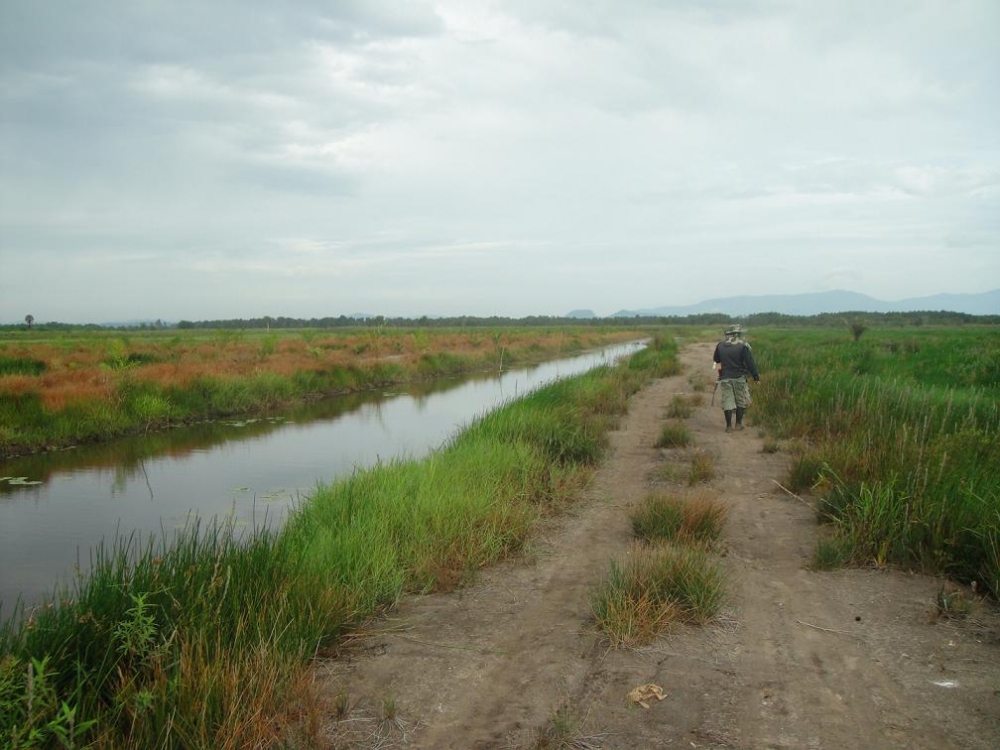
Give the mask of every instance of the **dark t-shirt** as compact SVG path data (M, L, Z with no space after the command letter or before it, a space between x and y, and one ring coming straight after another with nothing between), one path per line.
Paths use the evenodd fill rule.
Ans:
M718 343L712 360L722 365L720 379L730 379L743 377L749 373L756 381L760 377L750 347L741 341L731 342L727 340Z

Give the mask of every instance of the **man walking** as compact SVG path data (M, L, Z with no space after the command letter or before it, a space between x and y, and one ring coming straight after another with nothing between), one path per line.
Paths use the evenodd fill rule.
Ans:
M750 398L747 377L752 376L755 383L759 382L759 375L750 346L742 338L742 329L737 325L731 325L724 331L725 339L717 345L713 357L718 373L719 380L717 386L721 392L721 402L726 422L726 432L730 432L734 429L733 418L735 414L735 430L744 430L743 420L746 408L750 405Z

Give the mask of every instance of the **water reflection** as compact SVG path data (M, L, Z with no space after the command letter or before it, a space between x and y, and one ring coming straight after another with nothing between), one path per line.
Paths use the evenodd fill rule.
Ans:
M169 431L123 438L113 441L0 461L0 505L11 495L27 493L42 497L47 491L44 486L68 473L103 468L113 470L116 479L111 488L124 490L128 480L146 476L144 460L155 457L181 458L231 442L256 439L279 430L290 424L309 424L317 421L334 419L366 409L377 415L383 402L396 397L407 397L413 400L415 412L423 413L431 402L431 397L475 382L497 382L501 376L496 373L478 373L468 376L397 386L393 392L355 393L308 402L277 416L209 421L176 427ZM543 366L533 366L522 371L529 374Z
M237 525L277 527L284 519L288 509L323 483L383 460L419 456L440 445L477 415L556 378L575 374L636 351L639 343L529 368L423 383L378 394L355 394L312 402L274 417L199 423L165 432L0 462L0 616L8 613L19 594L28 604L42 600L79 565L86 569L92 550L103 539L118 533L161 536L187 524L192 517L228 519Z

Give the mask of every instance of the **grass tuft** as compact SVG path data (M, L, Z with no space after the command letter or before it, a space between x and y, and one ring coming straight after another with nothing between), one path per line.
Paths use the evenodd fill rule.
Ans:
M346 719L350 713L352 707L349 693L345 691L341 691L336 694L333 703L333 714L336 721L341 721Z
M964 619L970 616L974 607L974 600L964 589L952 584L943 584L937 593L934 600L934 612L937 618L952 619Z
M778 453L781 449L780 443L776 440L772 439L765 439L763 443L761 452L767 454L773 454Z
M693 412L693 407L691 401L683 396L674 396L671 401L667 411L667 416L672 418L683 419L689 418Z
M715 456L703 449L697 449L692 452L688 477L688 484L692 486L697 484L710 482L715 476Z
M681 622L706 623L717 614L724 600L724 574L721 566L702 549L690 546L636 544L625 555L613 561L605 578L591 596L591 606L597 625L609 638L613 647L628 647L648 642L672 624Z
M823 471L823 461L817 456L808 454L797 456L793 461L788 478L789 489L794 492L800 492L811 489L821 478Z
M577 739L579 720L569 707L564 705L559 708L542 729L538 731L537 737L531 746L532 750L571 750L577 748L584 748L589 746L585 741Z
M851 548L849 541L838 537L833 537L829 539L820 539L817 543L811 567L815 570L832 570L840 568L850 562Z
M681 497L660 493L652 493L631 515L633 533L640 539L648 542L659 541L672 541L710 545L718 541L731 509L707 494L699 494L689 497Z
M692 432L683 424L679 422L673 422L664 426L656 442L654 447L661 449L667 449L685 447L691 444L693 440Z
M687 467L683 465L668 460L649 472L648 479L652 484L673 483L683 483L686 479Z

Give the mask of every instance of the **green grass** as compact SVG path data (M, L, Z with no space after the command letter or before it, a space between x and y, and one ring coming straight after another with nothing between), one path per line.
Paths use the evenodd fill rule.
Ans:
M688 485L693 485L710 482L715 476L715 456L709 452L701 448L697 448L692 451L690 458L690 463L688 475Z
M607 636L613 647L628 647L647 643L673 623L686 622L701 624L709 621L718 613L724 601L724 573L720 564L699 546L665 544L661 545L636 544L626 554L611 562L609 572L591 595L591 606L597 625Z
M315 654L335 648L353 627L390 609L403 593L451 589L469 580L477 570L522 549L535 520L566 505L606 448L605 433L625 411L629 396L652 378L676 368L676 348L665 338L623 363L557 383L482 416L424 461L392 461L320 488L291 517L280 533L240 535L232 527L190 528L175 539L121 539L96 553L91 572L19 623L15 618L0 627L0 736L13 747L84 746L147 748L293 746L313 746L319 742L320 721L310 733L300 717L316 704L303 676Z
M636 537L647 542L666 541L711 545L718 541L729 514L729 508L710 495L700 494L681 496L659 492L655 492L648 495L638 508L631 513L632 528Z
M39 747L52 743L51 725L56 709L66 704L81 721L96 722L87 735L89 741L134 747L163 746L165 733L173 737L172 746L236 746L269 730L263 725L280 711L302 662L318 644L338 634L356 617L357 609L348 592L329 586L303 568L301 554L281 538L261 533L239 540L230 528L199 529L196 525L170 543L138 545L136 539L120 539L112 548L98 550L93 572L58 604L36 611L19 630L9 623L0 634L4 666L3 735L21 741L36 734ZM44 662L51 693L48 716L31 701L32 664Z
M12 357L0 355L0 376L11 375L39 375L45 372L46 366L44 362L37 359L25 357Z
M1000 341L996 326L975 329L869 330L859 342L832 331L761 331L755 339L755 356L765 376L755 394L756 419L778 438L792 438L808 446L795 457L788 483L793 492L815 487L821 494L819 513L850 546L850 561L859 564L893 564L945 575L964 583L975 583L995 596L1000 594L1000 572L996 552L1000 535L1000 486L994 468L1000 465Z
M591 594L591 607L597 626L605 633L613 647L629 647L647 643L677 622L703 624L715 616L724 602L724 572L719 560L709 553L718 542L730 510L710 495L702 493L685 496L653 492L629 515L637 542L626 554L612 561L608 573Z
M812 568L816 570L833 570L841 567L848 563L852 553L850 540L837 536L818 540L813 557Z
M689 446L693 441L693 436L690 430L683 423L677 422L672 422L664 426L655 444L655 448L667 449L685 447Z
M550 718L544 727L539 730L534 740L530 746L531 750L569 750L592 747L585 738L579 738L579 732L580 720L568 706L561 706Z

